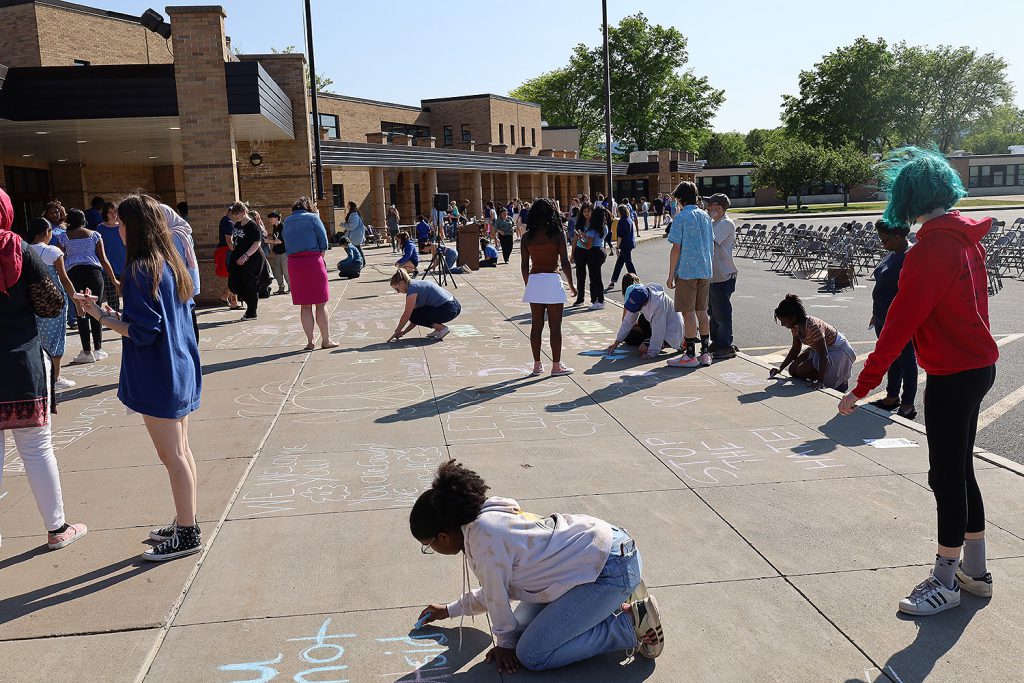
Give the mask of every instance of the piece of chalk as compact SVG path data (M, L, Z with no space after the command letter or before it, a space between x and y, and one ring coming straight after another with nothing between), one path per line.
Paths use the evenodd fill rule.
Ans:
M425 625L427 619L428 619L430 615L429 613L420 617L414 625L414 630L417 630L421 628Z

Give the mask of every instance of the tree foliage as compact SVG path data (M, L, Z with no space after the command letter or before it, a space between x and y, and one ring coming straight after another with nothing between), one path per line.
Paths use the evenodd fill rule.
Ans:
M751 160L746 141L747 136L737 132L727 132L725 133L712 133L699 147L699 158L706 160L708 166L728 166L737 165L742 162Z
M580 152L582 157L594 157L598 155L597 144L602 137L603 121L603 104L595 90L582 86L598 77L599 65L595 63L593 53L582 45L577 45L567 66L546 73L525 82L509 93L512 97L539 104L546 124L556 126L573 126L579 130Z
M650 23L642 12L622 19L618 26L609 28L612 131L617 149L625 156L631 151L663 148L696 149L710 131L710 121L724 100L724 91L713 89L706 79L685 68L688 61L686 38L675 28ZM540 103L545 120L551 125L572 125L580 128L582 151L592 154L603 137L604 117L603 48L579 44L574 49L568 65L529 80L511 92L511 96Z
M333 84L333 80L318 74L316 77L316 92L332 92L327 88ZM292 45L279 50L272 47L271 52L275 54L292 54L296 52L296 46ZM304 68L307 85L308 87L310 80L310 71L307 63Z
M828 158L821 148L796 139L782 138L769 143L760 156L755 159L756 167L751 174L751 183L754 189L774 188L783 198L787 209L790 196L795 196L799 207L803 188L828 176Z
M851 144L841 148L822 150L823 159L821 164L824 169L822 180L829 180L844 187L844 207L848 206L850 188L867 185L878 179L876 164L873 158L865 154Z
M993 154L1006 153L1010 145L1024 145L1024 110L1018 109L1012 105L1007 104L995 108L977 122L973 130L963 141L962 147L965 151L976 154Z
M774 129L753 129L748 132L745 137L745 145L748 151L748 156L752 159L761 155L768 144L772 142L780 139L784 136L784 132L782 128L776 128Z
M799 95L783 96L783 119L788 133L806 142L839 147L852 143L863 152L882 151L901 144L937 145L943 152L949 152L996 107L1009 101L1014 94L1006 75L1007 62L993 53L980 54L973 48L940 45L934 48L910 46L900 43L891 47L882 39L874 41L861 37L827 55L809 71L802 71L799 78Z

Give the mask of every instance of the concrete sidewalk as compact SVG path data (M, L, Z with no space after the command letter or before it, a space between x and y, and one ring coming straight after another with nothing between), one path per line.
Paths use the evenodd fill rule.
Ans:
M411 632L422 605L456 598L460 590L460 558L423 555L408 531L408 510L440 462L452 456L480 472L497 495L516 497L531 513L586 512L628 527L643 553L645 579L664 612L667 648L659 660L629 662L618 652L547 674L517 673L514 681L825 681L1018 680L1024 627L1024 478L988 462L976 461L987 505L995 598L989 603L965 594L961 607L924 620L898 616L895 605L927 573L935 547L934 502L926 484L927 454L922 434L866 410L839 418L834 396L766 379L764 369L741 357L692 372L629 357L612 360L580 354L609 344L622 311L568 310L564 326L565 361L578 370L572 377L527 378L529 317L518 262L457 278L463 313L443 343L416 337L386 345L404 302L386 286L393 256L372 249L362 279L332 282L332 329L342 348L308 353L289 296L260 301L259 321L242 323L222 308L201 311L204 405L191 419L190 440L200 463L200 517L208 550L201 556L154 566L137 561L150 528L170 521L173 514L166 478L138 416L127 417L115 397L120 344L109 342L110 360L67 370L80 385L66 395L54 427L69 519L89 523L90 535L64 551L46 552L37 512L8 441L4 498L0 499L0 655L6 680L31 681L501 681L483 656L490 643L486 618L466 619L461 646L457 620ZM907 448L875 448L865 439L907 439Z

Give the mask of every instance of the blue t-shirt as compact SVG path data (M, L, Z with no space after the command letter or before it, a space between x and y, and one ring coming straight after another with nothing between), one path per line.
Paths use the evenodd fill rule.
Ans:
M425 240L429 238L430 230L430 225L424 221L417 222L416 228L417 238L420 240Z
M235 225L227 214L220 220L219 229L219 236L218 247L231 247L230 239Z
M441 306L453 300L454 296L449 292L431 280L425 279L423 280L414 280L409 283L406 296L417 294L416 308Z
M56 247L61 247L61 243L62 237L66 234L66 230L57 226L58 225L53 225L52 230L52 235L49 244Z
M102 214L98 209L90 208L84 211L84 215L86 219L86 227L95 230L97 226L103 222L103 218Z
M632 248L636 247L636 234L633 228L634 224L632 220L628 218L620 218L617 227L617 235L624 248Z
M886 316L890 306L898 291L899 279L906 255L910 248L902 252L891 252L875 269L873 275L875 283L872 292L872 315L876 318L876 322L881 322Z
M484 247L484 259L498 259L498 253L494 247L490 243Z
M710 279L712 275L712 257L714 245L712 222L709 215L695 205L685 205L675 216L672 221L668 239L670 243L677 244L681 247L675 273L679 279Z
M122 339L122 358L118 397L128 408L144 415L168 419L179 419L199 408L202 382L201 364L191 316L194 303L190 300L183 303L178 299L173 271L165 264L158 288L158 298L152 296L152 277L140 269L127 275L122 282L123 308L122 319L128 323L128 335Z
M448 247L441 247L442 255L446 265L450 269L457 267L458 253L454 248Z
M101 235L103 242L106 256L115 274L120 278L124 271L126 260L126 248L120 236L119 229L117 226L108 226L101 224L93 228Z

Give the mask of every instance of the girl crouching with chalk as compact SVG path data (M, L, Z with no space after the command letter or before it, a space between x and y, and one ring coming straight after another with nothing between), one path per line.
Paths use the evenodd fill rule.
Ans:
M463 555L481 585L448 604L431 604L422 611L417 627L441 619L487 612L496 644L485 656L503 673L513 673L521 666L534 671L560 667L620 648L654 659L664 650L664 639L658 606L653 596L638 597L646 592L641 579L641 558L635 543L623 529L588 515L557 513L543 517L523 511L514 499L485 496L488 487L480 476L452 460L439 467L431 488L421 494L410 513L410 529L425 554ZM514 612L509 601L520 600Z

